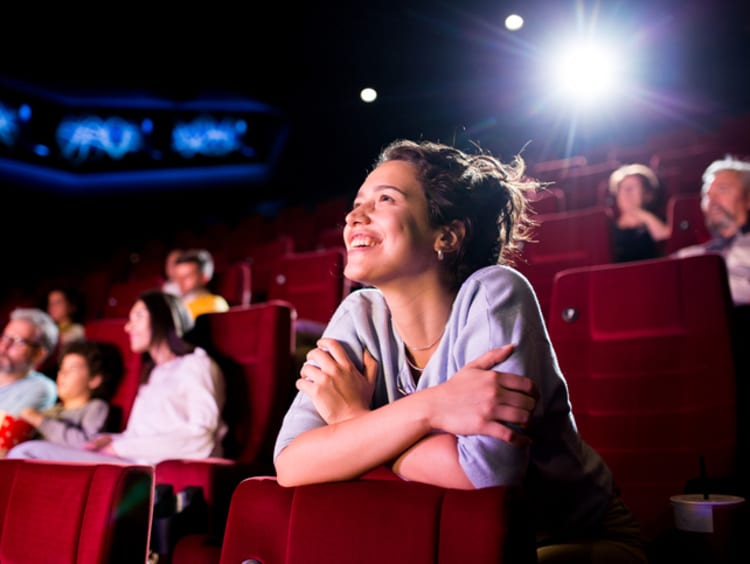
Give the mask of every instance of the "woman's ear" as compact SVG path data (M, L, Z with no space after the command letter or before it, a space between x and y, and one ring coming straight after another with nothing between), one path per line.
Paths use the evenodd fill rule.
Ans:
M88 386L89 390L94 390L99 387L102 383L103 382L103 378L101 374L96 374L90 378L88 382Z
M465 238L466 230L465 225L462 221L454 220L448 225L442 226L439 231L439 235L435 242L434 250L438 255L440 261L442 256L447 254L456 253L460 250Z
M457 252L460 248L465 237L466 231L465 224L461 221L457 220L453 220L450 224L442 227L439 239L438 246L444 253L448 253Z

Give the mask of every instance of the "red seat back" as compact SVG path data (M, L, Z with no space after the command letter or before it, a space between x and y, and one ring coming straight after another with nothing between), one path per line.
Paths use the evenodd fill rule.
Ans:
M667 203L667 219L671 229L671 233L666 243L666 253L671 254L682 248L692 245L704 243L710 239L711 235L705 223L705 217L701 208L701 194L696 192L691 194L679 194L671 196Z
M280 259L273 274L268 298L288 301L295 306L299 320L313 321L324 326L350 288L350 283L343 275L346 257L344 248L342 246L301 253L290 253Z
M534 289L544 316L548 318L550 298L554 275L562 269L599 264L609 263L613 260L610 228L611 216L604 207L539 215L535 218L538 224L533 233L533 242L526 243L515 265L517 269L528 278Z
M556 275L551 302L550 336L568 384L574 414L583 439L599 451L611 467L624 498L639 519L646 533L656 537L672 526L669 496L682 492L688 480L699 475L699 456L705 456L708 471L712 476L731 477L735 468L737 446L735 380L730 333L731 300L724 261L720 255L710 254L680 259L672 257L612 265L603 265L566 270Z
M146 465L64 462L36 460L0 459L0 562L54 562L60 564L102 564L120 562L146 562L149 544L154 482L154 468Z
M252 278L252 300L257 303L268 300L274 272L281 258L294 251L294 239L288 235L280 235L271 241L259 243L248 249L247 257L250 263Z
M234 307L227 311L205 314L197 318L191 339L204 348L221 366L227 385L227 400L224 417L230 429L225 446L225 457L240 462L270 461L275 437L291 396L292 383L291 364L293 345L292 323L295 313L291 304L280 301L269 301L247 307Z
M246 259L239 259L233 261L226 265L217 269L212 280L211 285L215 292L224 298L230 306L248 306L251 302L251 291L252 287L250 262Z
M162 280L158 277L147 276L142 278L132 278L114 282L110 285L102 314L103 317L128 317L130 310L140 294L144 291L152 289L161 289Z
M133 352L130 346L129 336L125 331L126 318L104 318L89 321L85 323L85 334L88 339L97 340L108 342L117 346L122 356L124 369L123 376L110 403L115 412L115 429L124 430L128 420L132 406L140 384L142 366L141 361L141 355Z
M240 483L233 496L221 553L221 564L237 563L252 559L269 564L299 564L313 562L341 562L405 564L470 562L474 564L536 562L534 537L518 490L501 486L476 490L453 490L421 483L396 480L366 480L319 484L287 488L279 486L274 478L248 478Z
M243 477L258 473L268 473L272 468L272 455L275 439L294 392L292 366L294 310L289 302L269 301L247 307L235 307L225 312L206 313L198 317L190 339L206 349L221 367L226 381L227 400L223 415L229 429L224 445L224 459L211 458L204 460L163 460L156 465L156 481L160 484L170 484L176 493L188 486L200 486L209 510L207 531L221 533L233 488Z

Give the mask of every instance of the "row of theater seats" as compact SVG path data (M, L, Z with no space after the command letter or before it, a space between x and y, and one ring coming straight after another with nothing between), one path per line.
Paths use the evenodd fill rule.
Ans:
M551 290L555 274L567 268L613 263L613 252L611 238L612 213L610 209L602 206L573 210L567 210L554 207L563 198L558 191L550 191L549 195L539 196L531 205L538 213L535 217L537 224L532 233L532 240L525 244L513 265L528 278L535 290L544 316L549 321ZM701 197L699 193L672 196L667 203L667 222L671 227L671 236L662 244L662 252L666 257L682 247L707 241L710 237L700 205Z
M404 482L376 472L357 481L286 488L279 486L272 476L254 476L241 480L234 492L222 544L217 544L209 534L194 534L181 539L175 552L157 560L177 564L222 563L307 564L311 562L425 564L457 562L527 564L537 560L522 492L516 487L495 487L477 491L453 490L417 483ZM29 460L0 460L0 561L10 564L145 564L155 530L151 528L155 485L153 467L133 464L85 463Z
M582 436L609 462L623 496L641 522L648 537L656 542L671 529L669 496L683 492L688 482L697 476L701 457L712 475L733 480L738 474L737 387L732 336L732 306L723 258L716 254L684 258L671 257L621 264L603 264L565 269L555 275L551 291L549 333L568 383L574 412ZM156 465L156 483L171 485L176 492L195 485L202 489L210 510L203 538L184 541L205 545L205 550L217 555L235 487L248 476L272 476L271 449L279 424L293 393L296 309L288 302L271 301L198 317L194 339L217 357L227 375L230 392L226 416L232 427L226 458L197 461L169 460ZM127 355L122 319L92 321L86 328L92 336L118 342ZM137 386L138 358L128 357L128 376L114 400L126 419ZM326 512L338 512L339 506L325 508Z
M238 259L226 265L218 265L211 286L215 292L225 297L230 306L243 306L273 300L284 300L292 302L297 309L300 318L321 324L326 322L342 298L351 290L352 284L343 274L345 263L345 250L341 244L317 250L296 252L289 237L280 237L275 240L257 247L257 252L243 259ZM100 318L112 318L125 317L139 294L146 289L161 286L162 279L156 276L132 275L126 279L111 283L106 292L106 301Z
M750 115L730 117L710 128L684 127L655 133L635 144L603 145L584 154L578 154L563 158L530 162L529 173L536 178L551 183L565 193L567 210L611 205L611 196L608 191L608 176L621 165L636 163L648 165L660 179L666 199L672 196L699 192L702 184L702 174L710 163L729 154L741 157L750 155L750 134L747 125L750 120Z
M206 348L219 362L226 376L229 400L224 415L231 428L224 458L200 460L165 460L154 467L154 487L168 485L173 492L199 487L208 506L207 518L198 534L183 538L175 537L160 562L228 562L240 562L252 557L264 562L374 562L386 559L396 562L427 562L460 560L465 556L476 562L533 562L533 539L530 535L520 489L500 488L471 493L402 482L385 469L372 472L360 482L341 485L331 484L292 489L280 488L273 479L271 457L274 438L294 390L293 355L297 312L288 302L272 301L199 316L190 339ZM122 414L121 427L125 425L138 384L140 357L129 352L123 319L108 318L89 322L85 328L91 337L112 342L121 348L126 360L126 376L111 403ZM338 540L344 525L350 528L352 542L343 546ZM409 525L411 532L407 542L392 534ZM324 534L310 535L309 518L313 518ZM485 516L480 527L466 519L466 514ZM477 542L468 547L461 544L468 535ZM392 543L383 543L384 538L393 538ZM370 531L369 540L362 531Z

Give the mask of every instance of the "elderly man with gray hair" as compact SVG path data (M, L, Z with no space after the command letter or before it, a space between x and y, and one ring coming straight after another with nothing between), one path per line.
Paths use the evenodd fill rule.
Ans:
M750 304L750 162L730 157L712 162L703 174L702 207L707 226L713 235L712 239L702 244L686 247L675 252L676 256L688 256L710 252L719 252L724 256L727 267L731 292L735 305L743 305Z
M59 333L56 323L46 312L35 308L17 308L12 312L0 338L0 415L9 415L15 418L22 409L29 407L42 411L52 406L57 398L56 381L35 369L57 348Z

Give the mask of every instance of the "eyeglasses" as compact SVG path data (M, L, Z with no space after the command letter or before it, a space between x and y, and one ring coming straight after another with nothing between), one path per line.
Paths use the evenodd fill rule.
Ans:
M10 347L11 347L17 344L24 344L28 346L33 348L40 347L40 343L24 338L11 336L3 333L0 337L0 341L4 342Z

